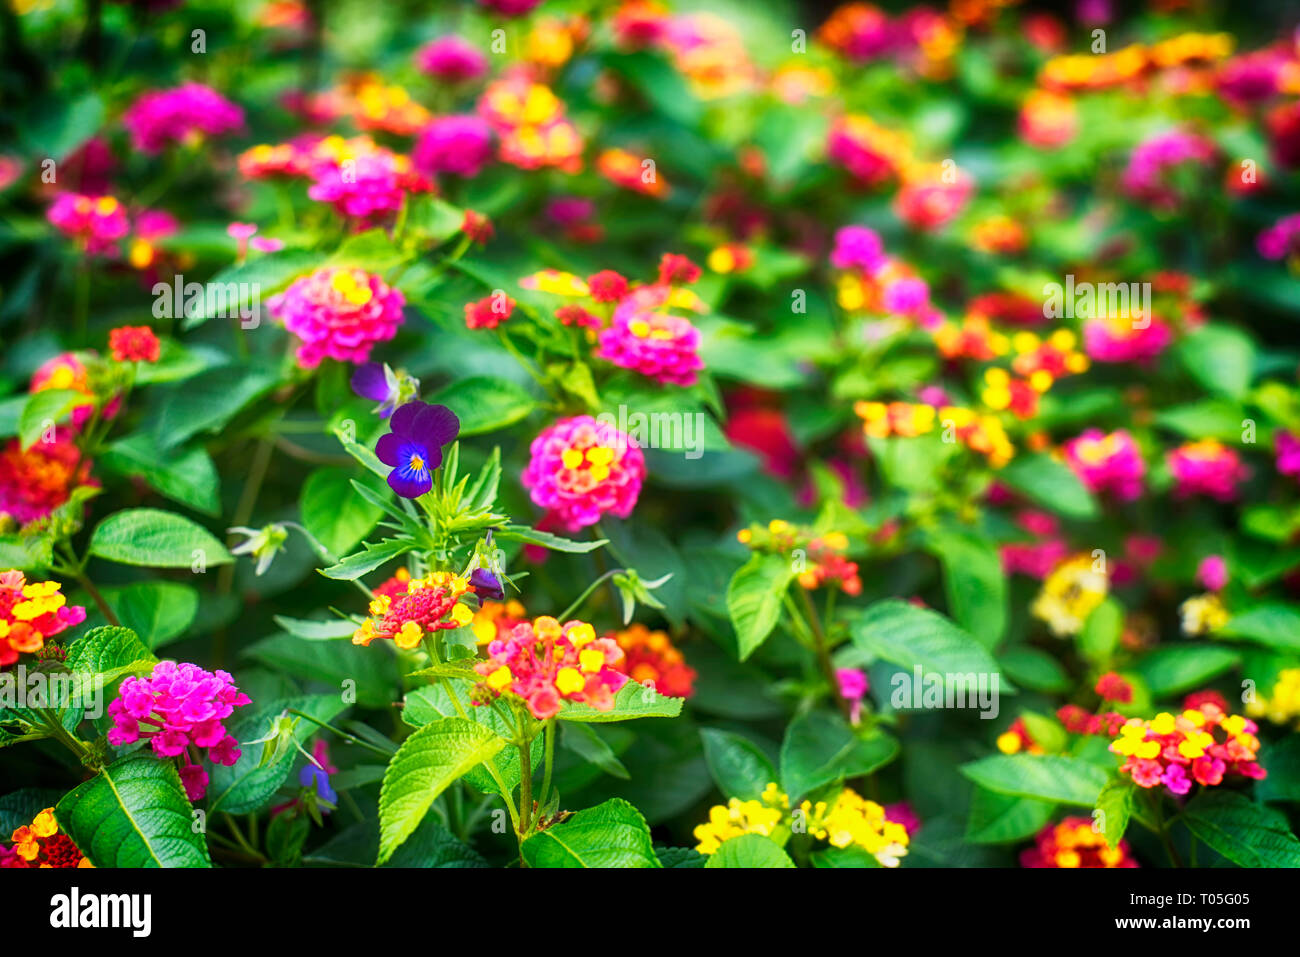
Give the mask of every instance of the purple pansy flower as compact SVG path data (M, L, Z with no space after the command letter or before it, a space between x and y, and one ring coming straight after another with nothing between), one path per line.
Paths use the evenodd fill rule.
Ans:
M390 432L380 437L375 452L380 461L393 469L388 478L388 484L400 496L413 499L425 494L432 486L432 473L442 463L442 447L455 439L459 431L459 420L453 412L445 406L416 401L404 404L391 415Z
M388 418L396 408L415 399L419 391L419 381L403 372L393 370L386 364L375 362L366 362L357 367L351 379L351 387L357 395L380 403L377 412L382 418Z

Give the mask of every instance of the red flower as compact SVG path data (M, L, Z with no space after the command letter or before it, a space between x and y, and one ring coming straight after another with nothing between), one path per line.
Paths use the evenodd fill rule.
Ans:
M628 280L613 270L602 270L588 277L588 285L592 299L599 303L608 303L617 302L625 296L628 290Z
M109 344L113 359L120 362L156 362L160 355L160 342L153 332L148 326L124 326L109 331Z
M1096 683L1095 690L1101 696L1104 701L1115 701L1123 703L1131 703L1133 696L1133 690L1130 684L1118 674L1112 671L1101 676Z
M686 257L678 254L665 253L662 258L659 268L659 283L664 284L690 284L698 280L702 272L701 268Z

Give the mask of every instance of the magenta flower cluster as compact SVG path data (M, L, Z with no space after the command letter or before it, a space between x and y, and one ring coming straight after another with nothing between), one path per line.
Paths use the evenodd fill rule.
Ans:
M1108 434L1094 428L1065 443L1064 452L1067 464L1090 491L1097 494L1109 494L1119 501L1131 501L1141 496L1146 467L1136 443L1126 430L1120 429Z
M236 708L250 703L250 699L238 689L229 673L221 670L209 672L194 664L163 661L157 664L149 677L129 677L123 681L117 698L109 705L108 712L113 724L108 733L108 742L114 746L123 746L146 738L155 753L164 758L182 758L181 778L190 800L200 800L206 791L209 776L197 763L197 750L206 750L211 762L232 767L241 755L236 739L227 732L224 722Z
M199 135L215 136L238 130L244 125L244 114L242 109L209 87L196 83L187 83L175 89L151 91L140 96L125 112L121 120L130 134L135 148L149 154L159 153L170 144L191 141Z
M433 119L424 129L414 148L412 157L417 169L429 176L448 172L468 179L476 176L493 155L492 128L485 120L475 115L449 115Z
M267 299L267 307L274 317L284 322L286 329L303 341L297 351L298 363L305 368L316 368L325 357L358 363L366 361L375 343L392 339L403 321L404 296L400 291L390 288L378 276L362 270L325 267L298 279L283 292Z
M687 386L694 384L704 364L698 353L700 345L700 333L688 319L660 311L668 290L662 286L647 286L637 290L625 299L614 312L611 325L600 333L597 355L617 366L635 371L660 383Z

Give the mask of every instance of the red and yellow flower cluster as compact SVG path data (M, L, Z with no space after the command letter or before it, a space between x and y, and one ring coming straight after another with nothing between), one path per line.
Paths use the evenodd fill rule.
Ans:
M420 578L398 576L378 588L369 606L370 615L354 633L352 640L354 644L367 646L376 638L392 639L400 649L416 648L428 632L457 628L469 624L474 618L473 610L461 600L470 589L469 580L446 572L434 572Z
M868 437L883 438L894 436L913 437L932 432L938 422L947 430L951 425L953 438L968 448L985 456L991 467L1000 468L1010 462L1016 451L1000 419L992 415L981 415L971 408L957 406L936 407L922 403L858 401L853 410L864 421L864 432Z
M1108 846L1103 834L1095 830L1090 818L1078 816L1064 818L1059 824L1048 824L1036 836L1034 846L1023 851L1020 856L1021 866L1027 868L1134 868L1139 866L1132 855L1127 841L1122 840L1113 848Z
M11 834L12 846L8 848L0 847L0 868L91 868L95 867L88 858L84 857L71 838L59 831L53 808L46 808L37 814L30 825L19 827Z
M1239 715L1228 715L1214 703L1206 702L1195 708L1189 708L1177 716L1164 711L1148 721L1132 717L1118 729L1118 736L1109 749L1124 758L1120 771L1130 775L1135 784L1145 789L1163 784L1175 795L1186 795L1194 781L1204 786L1218 786L1226 775L1233 774L1259 780L1267 775L1256 759L1260 745L1255 722Z
M842 556L849 546L848 538L844 533L832 531L813 539L807 545L807 556L810 566L798 575L798 581L805 590L815 590L828 584L839 588L851 597L861 593L862 583L858 573L858 565Z
M35 653L43 648L46 640L85 620L86 612L85 607L68 605L59 583L51 581L27 583L22 571L10 570L0 574L0 667L14 664L21 653Z
M476 664L475 669L482 678L479 695L486 700L510 693L522 698L532 715L539 720L551 718L559 711L562 701L582 703L603 711L613 709L615 695L629 680L622 670L625 654L613 637L598 638L590 624L576 620L560 623L554 617L543 616L517 626L504 637L497 638L488 645L489 658Z

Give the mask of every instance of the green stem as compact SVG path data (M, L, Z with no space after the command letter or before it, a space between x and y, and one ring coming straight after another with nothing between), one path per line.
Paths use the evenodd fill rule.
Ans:
M330 731L352 743L363 747L386 758L391 758L394 753L364 740L333 726L327 722L318 719L307 713L293 709L288 709L288 713L307 720L320 727Z
M847 716L850 711L849 703L840 694L839 684L831 658L827 639L814 605L806 589L800 585L796 585L814 637L816 653L825 678L828 683L831 694L841 710Z
M61 546L65 553L66 564L62 563L54 570L74 579L82 589L88 593L101 613L112 626L121 626L121 622L98 589L84 571L83 564L76 556L68 542L62 542Z
M520 819L518 831L521 846L531 827L533 803L532 791L531 740L521 740L517 745L519 753L520 767Z
M595 591L604 582L616 574L622 573L626 569L619 568L607 571L594 580L580 596L556 618L561 622L569 621L572 616Z
M266 857L249 844L238 825L237 820L230 814L223 813L223 817L226 821L237 843L244 851L260 861L265 861Z
M68 748L84 765L89 765L90 759L90 752L87 746L67 730L62 723L58 714L49 708L37 708L36 710L41 716L51 736Z
M543 782L540 797L540 802L543 807L549 802L551 786L556 734L556 720L552 718L547 720L545 724L544 763L544 771Z

